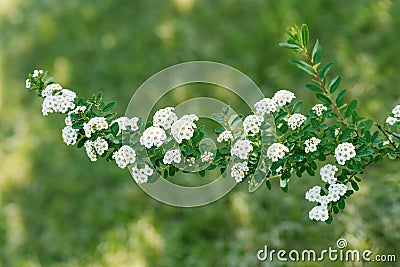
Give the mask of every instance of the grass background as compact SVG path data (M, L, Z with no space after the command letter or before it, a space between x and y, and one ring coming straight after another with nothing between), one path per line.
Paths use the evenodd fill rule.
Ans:
M352 249L371 249L376 253L399 255L400 231L399 162L385 162L368 168L364 175L361 190L348 201L346 210L329 225L309 221L306 214L312 205L304 200L304 192L318 181L318 176L292 180L290 194L283 194L275 183L272 192L264 188L249 196L244 185L239 185L228 195L214 204L199 208L182 209L166 206L150 198L135 185L127 172L107 163L91 164L83 151L66 147L61 140L62 117L57 115L42 118L40 108L41 100L23 90L26 74L36 68L47 69L63 87L74 89L81 96L88 97L93 91L104 90L106 100L118 100L117 112L123 113L135 88L156 72L170 65L192 60L210 60L228 64L244 72L258 84L266 95L272 95L275 90L285 88L292 90L311 107L317 100L303 87L308 78L288 63L293 54L278 47L288 25L306 23L310 26L313 41L317 35L325 51L323 60L335 62L333 74L342 75L344 87L349 88L349 98L359 99L359 113L382 122L399 99L400 69L399 45L400 2L387 0L321 1L314 0L250 1L143 0L137 1L105 0L101 1L1 0L0 5L0 266L262 266L321 266L321 263L258 263L255 253L266 245L274 249L324 249L335 244L338 238L345 237ZM378 264L327 262L322 266L400 266L394 263Z

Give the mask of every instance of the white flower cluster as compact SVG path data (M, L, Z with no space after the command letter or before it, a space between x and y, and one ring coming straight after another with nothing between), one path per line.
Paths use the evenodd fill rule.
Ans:
M178 143L181 144L184 139L189 140L193 137L195 127L196 128L197 128L196 124L193 122L199 120L197 116L193 114L188 114L190 115L185 115L183 116L172 124L171 129L171 134Z
M173 149L175 150L170 150L166 152L163 159L163 163L166 164L171 164L172 162L179 163L181 162L181 153L179 149Z
M248 140L240 140L236 142L231 150L231 155L239 157L241 159L247 159L250 152L254 150L253 149L251 142Z
M322 188L318 186L315 186L308 190L305 195L305 199L311 202L316 202L320 204L316 206L309 212L309 218L312 220L322 221L326 221L329 217L328 205L329 203L338 201L347 191L347 186L343 184L336 183L337 179L335 175L338 170L336 166L329 164L327 164L320 169L320 172L322 181L329 183L328 194L326 195L321 195Z
M267 157L273 161L273 162L277 162L277 161L285 156L285 153L289 152L289 148L284 145L280 143L274 143L268 148L267 153Z
M305 122L306 118L304 115L298 113L294 113L294 114L290 116L290 117L286 119L289 126L292 130L294 130L299 127Z
M232 166L231 171L231 175L235 180L238 183L242 181L246 174L249 170L247 163L248 162L244 162L240 163L237 163Z
M355 157L356 155L356 151L354 145L350 143L346 142L343 143L338 145L336 149L335 150L335 157L339 165L345 165L345 162Z
M386 123L390 125L394 125L398 122L400 122L400 105L396 105L392 111L393 117L389 116L386 120Z
M112 121L110 125L111 125L114 123L118 123L119 129L117 135L121 134L122 132L123 131L127 131L129 126L132 131L136 131L139 129L138 124L138 118L136 117L130 118L123 116Z
M47 116L49 112L50 113L56 112L65 113L69 110L74 109L75 107L74 99L76 98L76 94L72 91L67 89L63 89L58 83L49 85L42 91L42 95L44 98L42 105L42 110L43 116Z
M83 127L85 134L86 137L90 138L92 134L93 133L97 131L103 130L108 128L108 124L105 118L103 117L94 117L89 120L89 122L85 123L84 123Z
M32 77L38 77L39 75L43 75L44 71L43 73L43 70L39 69L41 70L34 70Z
M335 176L335 175L338 170L338 169L335 165L329 164L327 164L320 168L320 173L322 181L323 181L330 184L336 183L337 179Z
M197 160L193 157L190 157L186 159L186 161L189 165L191 167L195 165L196 161Z
M140 144L146 147L146 148L150 148L154 146L159 147L161 146L163 142L167 137L165 132L162 128L153 126L151 126L145 130L140 138Z
M250 115L246 117L243 123L244 131L247 133L251 132L255 134L259 133L261 124L264 120L265 119L261 116L257 115Z
M296 98L293 92L286 90L278 90L274 95L272 99L279 107L281 107L292 102L292 100Z
M70 145L75 145L77 141L78 135L78 133L77 135L78 130L74 129L69 125L68 125L64 127L62 131L62 137L65 144Z
M26 82L25 85L26 89L30 89L31 87L31 83L29 77L27 80L26 78Z
M204 162L208 162L212 161L214 155L215 154L209 151L205 151L201 156L201 161Z
M154 174L154 170L146 164L145 165L143 168L138 168L137 165L133 166L132 169L132 176L137 184L142 184L147 182L149 177Z
M96 161L97 159L97 155L102 155L108 148L108 144L106 140L100 137L98 137L95 141L87 140L84 145L86 152L88 156L91 161Z
M178 119L177 115L173 112L175 108L171 107L166 107L166 108L158 110L155 114L153 118L153 126L156 126L164 128L166 130L170 129L173 123Z
M326 111L327 111L327 107L322 104L316 104L316 105L312 107L312 109L316 114L318 116L322 116L323 112Z
M313 137L311 138L306 140L305 142L306 148L305 146L305 151L306 153L313 152L317 151L317 147L321 141L321 140L315 137Z
M220 134L217 138L217 142L221 143L222 141L226 141L233 140L233 136L231 131L226 130Z
M277 106L276 102L272 99L268 98L264 98L256 103L254 106L257 115L264 116L265 114L269 114L274 112L277 110Z
M116 162L116 163L121 169L125 168L128 164L132 164L135 162L136 158L136 154L134 150L134 149L127 145L123 145L119 150L114 152L112 157Z
M321 221L325 221L329 218L329 214L328 209L324 206L316 206L310 210L309 214L309 218L312 220Z

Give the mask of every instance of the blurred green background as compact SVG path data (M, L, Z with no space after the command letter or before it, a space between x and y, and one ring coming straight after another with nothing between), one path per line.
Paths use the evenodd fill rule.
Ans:
M360 113L382 122L399 99L400 69L399 45L400 37L400 2L387 0L375 1L301 1L291 0L271 1L251 0L247 1L153 0L132 1L112 0L94 1L0 0L0 266L302 266L322 266L321 263L258 263L255 253L266 245L274 249L325 249L336 244L337 239L345 237L352 249L371 249L375 253L396 254L399 262L400 227L399 162L385 162L366 169L360 192L348 199L346 211L334 218L333 226L309 221L307 214L313 205L304 200L304 192L319 181L319 177L293 179L290 194L284 194L275 183L272 192L263 187L251 196L247 193L246 184L239 185L223 199L205 207L185 209L166 206L150 198L135 185L128 172L108 163L91 163L82 150L66 147L61 138L63 116L41 117L41 100L23 89L27 73L37 68L48 70L63 87L74 89L81 96L87 97L94 91L103 90L107 101L118 100L117 112L123 113L135 88L156 72L177 63L193 60L209 60L228 64L244 72L258 84L266 95L272 95L276 89L290 88L311 107L317 100L303 88L308 78L287 62L294 54L277 46L289 25L305 23L309 25L313 41L317 35L323 45L325 62L335 61L334 75L342 75L344 87L349 88L349 96L358 98ZM364 266L360 263L327 262L323 266ZM393 263L379 264L373 263L365 266L400 266Z

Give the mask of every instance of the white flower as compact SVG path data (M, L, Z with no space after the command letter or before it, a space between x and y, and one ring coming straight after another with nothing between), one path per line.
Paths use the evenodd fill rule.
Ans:
M208 162L212 160L214 155L215 154L209 151L205 151L201 156L201 161L204 162Z
M264 98L256 103L254 106L254 107L256 110L256 114L262 116L266 115L264 114L269 114L275 112L278 106L274 100L269 98Z
M196 124L193 122L198 120L199 119L196 115L192 114L188 115L183 116L178 120L173 123L171 127L171 134L178 143L181 144L184 139L189 140L191 139L194 133L194 129L197 128Z
M231 155L239 157L241 159L247 159L248 157L249 151L250 153L253 149L253 148L250 141L248 140L240 140L236 142L231 150Z
M289 149L284 145L280 143L274 143L268 148L267 153L267 157L273 161L273 162L277 162L280 159L284 157L286 152L289 152Z
M286 90L278 90L274 95L272 99L279 107L281 107L292 102L293 99L296 98L294 94L290 91Z
M328 210L326 206L315 206L314 208L310 210L309 214L309 218L312 220L321 221L325 221L329 218L329 214Z
M163 159L163 163L166 164L171 164L172 162L179 163L181 162L181 153L179 149L173 149L175 150L170 150L166 152Z
M255 134L259 132L260 130L260 128L259 128L264 120L265 119L261 116L255 115L250 115L246 117L243 123L244 129L245 132L247 133L251 132Z
M313 137L311 138L306 140L305 142L306 148L305 146L305 151L306 153L313 152L317 151L317 147L321 141L321 140L315 137Z
M237 163L232 166L231 171L231 175L235 180L238 183L242 181L245 176L245 175L249 170L248 166L246 165L249 163L245 162L242 162L244 163Z
M345 162L355 157L356 155L356 151L354 145L350 143L346 142L345 143L339 144L335 150L335 157L339 165L345 165Z
M386 119L386 123L390 125L395 125L399 120L395 118L391 117L389 117Z
M220 134L217 139L217 142L221 143L222 141L226 141L233 140L233 136L231 131L226 130Z
M70 126L67 126L63 128L62 132L62 136L64 143L66 143L68 145L75 145L77 141L78 133L77 135L78 130L74 129Z
M93 145L93 141L89 140L87 140L84 144L84 145L87 155L92 162L93 160L93 162L97 160L97 156Z
M334 132L334 135L337 136L340 132L340 128L336 128Z
M321 191L321 187L319 186L315 186L313 187L307 191L305 195L305 199L311 202L319 202L320 200L321 194L320 196Z
M47 97L51 96L55 93L53 92L58 92L62 90L63 89L61 85L59 84L54 84L56 83L52 84L51 84L46 87L41 93L42 97L46 98Z
M334 183L330 185L328 191L329 189L329 194L337 194L339 197L344 196L347 191L347 186L344 184L340 184ZM335 200L333 201L338 201L336 200Z
M57 112L63 113L66 113L67 111L75 108L75 103L73 102L76 97L75 93L67 89L63 89L60 91L58 91L56 95L47 95L44 99L42 105L42 110L43 116L47 116L49 112L50 113Z
M147 148L150 148L154 146L159 147L161 146L163 142L166 138L166 134L164 130L163 129L159 127L151 126L145 130L140 138L140 144L141 144Z
M32 77L37 77L42 74L43 74L43 70L34 70Z
M85 123L84 123L83 127L85 134L86 137L90 138L92 134L93 133L97 131L103 130L108 128L108 124L105 118L103 117L95 117L89 120L89 122Z
M147 182L149 177L154 173L153 169L151 168L150 168L146 163L144 167L139 169L136 165L132 167L132 176L137 184L142 184Z
M108 144L106 140L100 137L98 137L95 141L87 140L84 145L86 152L88 156L91 161L96 161L97 159L97 155L102 155L108 148Z
M26 89L30 89L31 87L31 83L29 79L26 79L26 83L25 86L26 84Z
M400 118L400 104L398 105L396 105L392 111L392 115L393 114L395 118Z
M190 167L194 165L195 165L196 159L194 157L190 157L185 160L188 162L188 163Z
M163 128L166 130L170 129L173 123L178 119L177 115L173 112L175 108L171 107L166 107L168 108L161 109L156 112L153 118L153 126L158 126Z
M326 182L327 183L332 184L336 183L337 179L335 176L335 175L338 170L338 169L335 165L329 164L327 164L320 168L320 173L322 181Z
M134 150L134 149L127 145L123 145L119 150L114 152L112 157L116 162L116 163L119 167L123 169L124 168L129 164L133 164L135 162L136 158L136 154Z
M288 124L292 130L294 130L299 127L305 122L306 118L304 115L297 113L294 114L290 116L290 117L286 119Z
M116 122L117 124L118 122L119 129L117 135L121 134L122 131L127 131L129 126L132 131L136 131L139 129L138 124L138 118L136 117L134 117L130 119L129 118L124 116L116 119L112 121L110 125L111 125Z
M323 112L326 111L327 111L327 107L322 104L316 104L313 108L312 106L312 110L316 113L317 116L322 116Z
M98 137L93 143L93 147L94 147L98 155L102 155L108 148L108 144L106 140L100 137Z

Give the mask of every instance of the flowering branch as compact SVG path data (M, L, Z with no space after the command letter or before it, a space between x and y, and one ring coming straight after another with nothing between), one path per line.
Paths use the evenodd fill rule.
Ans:
M26 81L26 88L43 98L42 111L44 117L51 113L61 113L66 115L62 138L66 144L84 148L90 161L97 161L99 157L104 157L107 161L114 162L121 168L130 167L134 179L138 183L154 182L157 178L156 171L166 179L178 172L197 172L202 176L206 176L206 171L219 168L224 177L228 172L237 183L247 180L249 184L249 191L254 191L263 182L271 190L271 179L279 178L281 190L288 192L290 181L294 175L301 177L305 172L310 176L316 176L319 162L324 164L319 169L322 186L315 186L306 192L305 198L316 205L309 213L310 219L331 223L335 214L345 207L345 202L354 192L359 190L360 175L365 167L386 158L394 160L400 156L400 138L394 133L399 131L400 121L400 105L396 106L383 125L377 124L378 130L373 130L374 121L360 116L356 111L357 99L345 104L346 89L339 90L341 78L337 76L328 82L328 74L333 65L330 63L321 68L322 48L317 39L311 54L308 51L309 31L306 25L289 28L287 42L279 44L305 57L306 61L294 60L289 61L314 78L312 83L305 87L314 92L320 102L302 113L303 105L290 90L279 90L270 98L266 97L254 104L255 112L246 116L232 114L229 105L220 113L214 114L210 117L222 125L214 131L218 134L217 149L212 150L209 145L201 143L204 136L204 126L197 126L198 116L194 114L188 114L178 117L173 107L168 107L158 110L150 122L144 121L140 118L117 117L116 113L112 112L116 102L104 103L101 91L88 99L78 98L76 93L55 83L48 73L41 70L35 70Z

